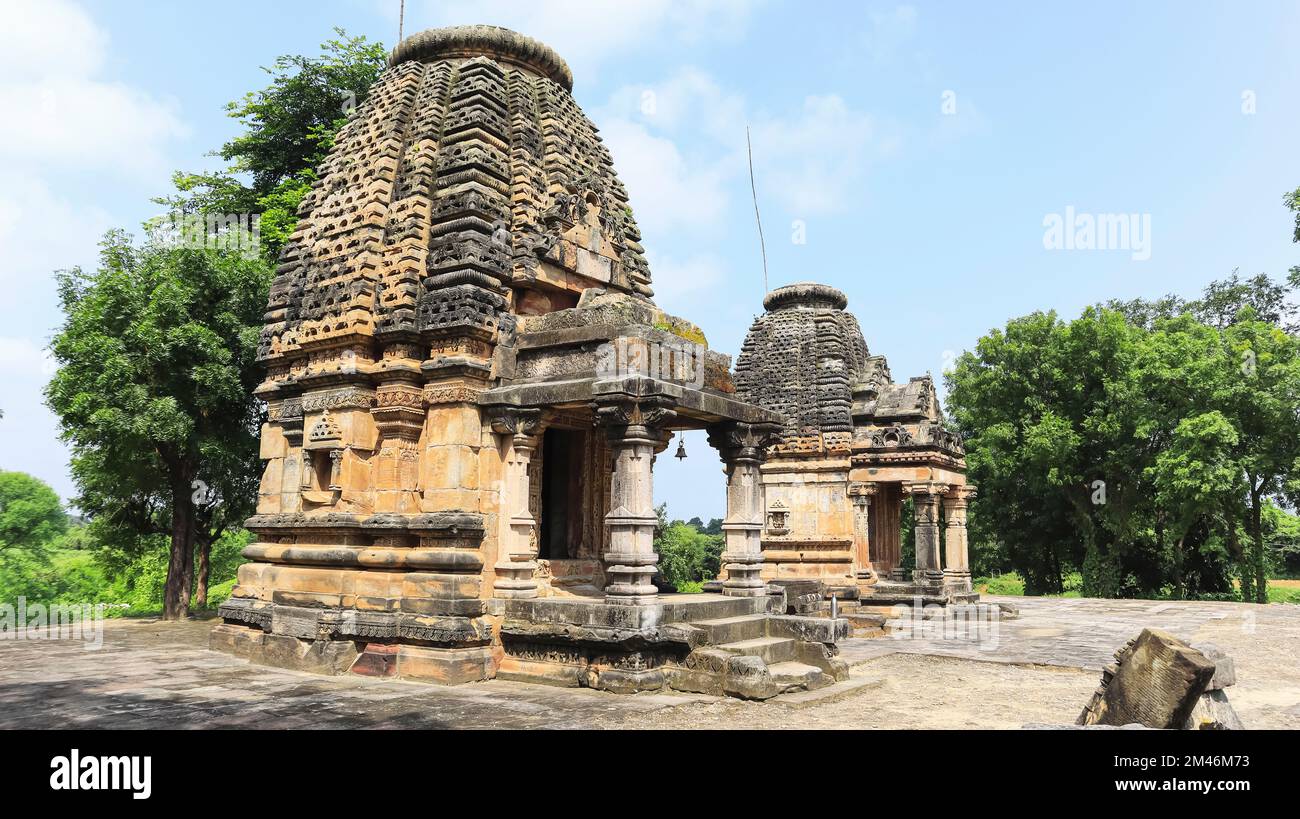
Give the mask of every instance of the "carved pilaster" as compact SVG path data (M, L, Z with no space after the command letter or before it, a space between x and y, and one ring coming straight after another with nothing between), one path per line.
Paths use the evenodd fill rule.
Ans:
M667 399L652 397L636 398L621 396L599 401L593 405L597 424L605 429L612 451L613 473L609 511L604 518L610 534L610 548L603 556L608 583L606 587L606 603L632 605L655 603L658 591L652 582L658 559L652 543L657 519L653 506L653 462L655 454L666 445L665 427L676 415Z
M904 492L912 497L914 502L916 568L914 575L915 579L935 582L942 580L943 576L940 566L939 541L939 504L941 496L948 491L947 485L930 482L918 482L905 485Z
M854 538L855 568L856 576L860 579L874 582L877 578L871 559L870 530L870 518L872 501L878 489L875 483L855 483L850 486L848 492L854 508Z
M765 512L764 493L760 469L767 456L767 448L780 440L779 425L730 422L711 426L708 431L709 443L716 448L724 464L727 477L727 513L722 525L726 545L721 558L726 577L723 583L723 593L732 596L761 596L766 594L766 585L760 578L763 559L761 540Z
M945 546L945 565L943 571L945 586L963 591L971 591L967 523L968 501L976 495L975 487L964 485L954 485L943 498L943 508L946 521Z
M514 408L493 411L490 421L493 433L510 437L511 453L506 465L503 503L507 514L507 534L499 549L499 559L494 567L497 575L493 593L498 597L521 598L537 597L538 586L535 576L537 567L538 543L537 522L531 513L529 505L532 455L539 445L546 419L545 412L536 408Z

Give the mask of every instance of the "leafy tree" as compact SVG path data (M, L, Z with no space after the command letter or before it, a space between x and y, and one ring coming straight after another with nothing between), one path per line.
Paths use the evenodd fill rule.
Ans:
M1082 565L1087 555L1100 570L1116 561L1114 532L1123 530L1137 496L1124 483L1129 472L1117 462L1132 455L1113 446L1121 436L1130 449L1136 445L1131 437L1116 434L1134 425L1123 413L1123 396L1112 394L1134 359L1133 328L1118 312L1093 308L1068 326L1052 313L1038 313L1008 322L1005 332L996 330L979 340L975 351L963 354L948 377L949 405L954 423L966 437L970 474L981 490L970 517L977 522L974 541L997 539L1005 544L1009 564L1024 576L1028 594L1062 592L1066 567ZM1105 505L1096 503L1093 482L1103 480L1109 490Z
M1200 321L1212 327L1223 329L1235 323L1244 308L1252 309L1257 320L1281 327L1288 332L1295 332L1300 326L1296 325L1297 306L1289 303L1287 297L1295 288L1296 284L1275 282L1264 273L1244 281L1235 269L1227 280L1213 282L1205 288L1201 298L1188 304L1186 309Z
M1300 463L1300 340L1270 323L1256 319L1251 309L1245 308L1235 323L1224 330L1224 340L1238 373L1225 390L1222 400L1240 436L1234 454L1245 483L1249 514L1247 528L1252 541L1249 562L1253 572L1253 584L1245 574L1242 578L1243 595L1253 589L1256 602L1267 603L1268 564L1262 516L1265 500L1282 494Z
M283 55L265 70L272 78L270 86L227 104L227 113L244 125L244 131L213 153L230 163L224 170L206 173L177 172L172 179L178 193L155 200L183 213L260 213L260 234L267 260L273 262L296 224L298 204L309 191L339 129L346 123L349 113L365 100L373 83L386 65L387 54L382 44L369 42L365 37L349 37L344 30L336 28L337 38L323 43L320 56Z
M1005 331L993 331L959 359L948 380L950 412L967 439L969 470L981 492L973 510L973 542L1001 544L1005 557L979 559L994 564L1003 559L1025 577L1027 593L1062 592L1065 572L1075 566L1082 572L1084 594L1103 596L1221 596L1232 593L1229 574L1236 567L1245 599L1264 600L1268 561L1261 513L1270 498L1300 496L1300 481L1294 480L1300 461L1300 373L1296 338L1277 326L1292 314L1281 300L1288 290L1263 278L1244 282L1235 277L1211 285L1199 301L1131 302L1090 309L1069 323L1043 312L1010 321ZM1268 320L1260 320L1256 305L1268 310Z
M1261 517L1263 522L1265 539L1274 552L1279 568L1290 576L1300 575L1300 517L1285 510L1270 501L1265 504Z
M656 533L655 548L659 555L658 569L663 579L675 588L716 578L721 570L721 554L725 541L721 534L706 534L696 525L699 519L694 517L691 522L667 521L666 503L656 508L661 524Z
M67 530L67 517L57 494L47 484L28 474L19 472L0 471L0 552L15 549L37 550Z
M64 321L50 348L61 366L45 390L48 404L62 420L63 438L72 446L72 474L80 490L77 505L91 517L94 531L110 547L137 554L164 533L169 542L164 617L177 619L189 610L196 541L202 549L226 526L248 514L256 493L248 489L258 470L257 436L263 410L252 394L260 375L254 356L271 274L264 261L229 251L147 242L138 247L122 231L110 231L102 241L100 267L94 274L75 269L57 274Z

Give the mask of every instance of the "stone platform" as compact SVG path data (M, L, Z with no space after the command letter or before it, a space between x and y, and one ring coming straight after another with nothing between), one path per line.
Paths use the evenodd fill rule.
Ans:
M474 633L465 634L460 619L323 609L240 601L221 607L227 621L213 628L210 647L263 665L333 675L349 674L403 679L454 685L496 678L630 694L669 689L763 700L792 691L817 689L848 678L848 667L837 659L836 641L848 636L850 627L846 620L784 614L783 596L737 597L714 594L669 594L652 604L630 606L607 603L603 598L490 599Z

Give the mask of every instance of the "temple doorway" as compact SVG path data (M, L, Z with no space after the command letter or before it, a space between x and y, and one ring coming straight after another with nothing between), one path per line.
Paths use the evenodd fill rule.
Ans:
M587 474L584 465L589 435L587 431L550 428L543 435L543 471L541 485L539 532L539 557L543 559L562 560L577 557L583 534L583 500L586 488Z

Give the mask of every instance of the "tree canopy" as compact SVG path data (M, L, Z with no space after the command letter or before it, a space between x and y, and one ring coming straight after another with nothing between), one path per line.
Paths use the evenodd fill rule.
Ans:
M42 546L65 532L68 526L68 519L57 493L49 486L35 477L19 472L0 471L0 563L7 555L19 550L35 552Z
M98 270L89 274L78 268L57 275L64 322L50 347L60 367L46 389L47 403L61 419L64 440L72 447L72 472L80 491L76 504L91 517L96 534L107 543L129 548L153 534L168 533L171 545L165 615L178 617L188 608L193 544L217 535L207 525L218 506L222 520L245 517L256 494L250 483L258 473L257 436L263 410L252 394L260 375L254 356L271 273L261 259L227 251L148 242L138 246L121 230L105 236Z
M1243 282L1235 272L1228 280L1211 284L1197 301L1122 302L1089 308L1068 323L1048 312L1018 318L982 338L948 376L948 403L954 422L966 437L970 475L981 490L972 518L976 541L1002 544L1001 559L1024 576L1029 593L1061 592L1067 568L1081 571L1085 596L1148 596L1165 591L1176 596L1231 596L1235 577L1247 599L1264 600L1268 563L1261 515L1269 498L1282 496L1300 461L1300 343L1281 326L1295 315L1286 298L1293 288L1261 276Z
M78 505L91 519L91 528L109 567L137 566L140 555L168 542L164 616L178 617L188 609L192 587L199 605L205 603L211 545L251 513L260 471L256 441L263 408L252 393L261 376L254 359L274 261L297 221L296 213L337 133L353 109L364 100L387 59L384 47L336 29L338 37L325 42L318 56L285 55L267 69L271 83L226 106L244 128L215 153L230 164L218 172L175 174L176 193L157 199L175 214L203 216L260 215L255 256L205 233L175 241L156 232L139 245L120 230L106 235L97 272L67 271L58 276L65 321L51 348L61 368L47 388L47 401L61 419L73 453L72 471L79 490Z
M271 76L271 84L226 105L227 114L240 122L244 130L213 153L230 163L224 170L200 173L178 172L172 178L178 193L156 200L183 213L260 214L261 239L267 260L273 262L296 224L298 205L309 190L338 130L357 106L366 99L371 86L386 65L387 53L383 45L335 28L337 37L322 44L320 56L282 55L265 71Z

